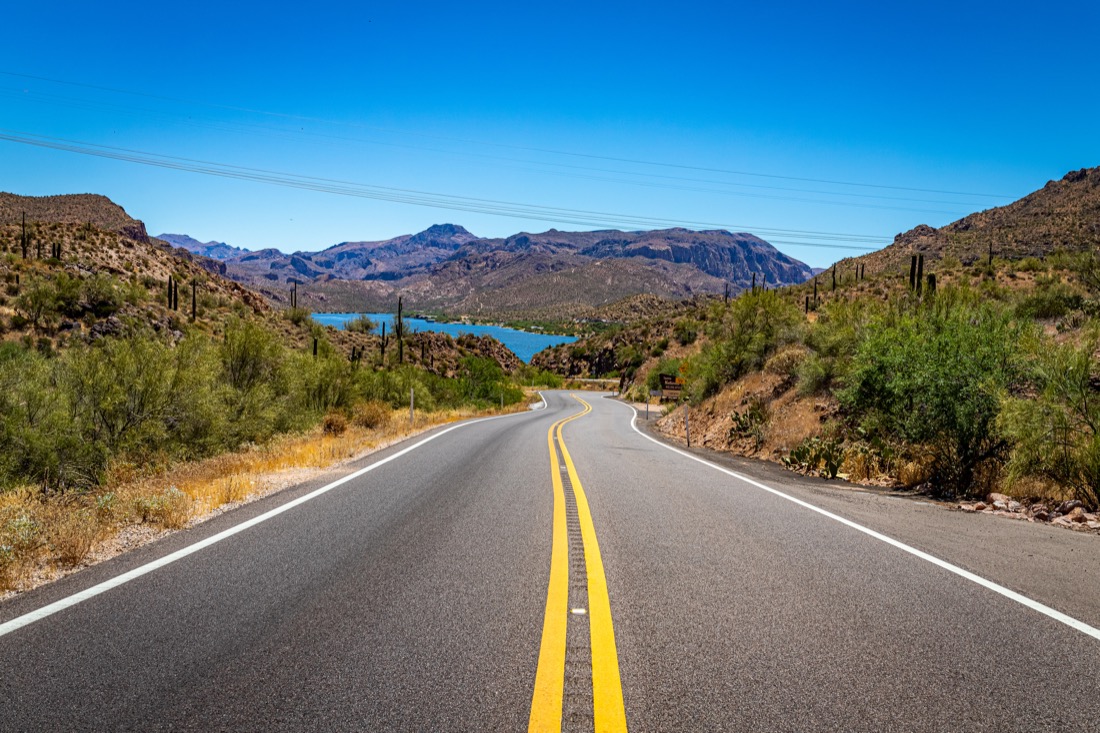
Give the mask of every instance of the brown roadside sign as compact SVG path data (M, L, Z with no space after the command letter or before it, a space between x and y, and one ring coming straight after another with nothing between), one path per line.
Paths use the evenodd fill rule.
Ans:
M662 397L675 399L680 397L682 390L684 381L682 377L670 375L660 374L660 380Z

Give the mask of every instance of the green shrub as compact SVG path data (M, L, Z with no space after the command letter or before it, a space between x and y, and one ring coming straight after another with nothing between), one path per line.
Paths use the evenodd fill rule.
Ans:
M885 319L873 325L858 351L844 389L837 393L843 408L861 421L866 433L928 447L934 490L949 497L970 492L977 467L986 461L1001 461L1010 445L997 425L1002 393L1021 373L1018 344L1023 335L1021 328L993 306L975 309L926 310Z
M701 325L696 319L684 318L676 321L673 327L674 336L679 343L685 346L692 344L696 341Z
M1043 319L1058 318L1063 316L1070 311L1081 309L1083 300L1080 295L1074 292L1065 284L1053 277L1041 277L1036 280L1036 289L1021 300L1016 307L1016 313L1020 318Z
M693 402L697 402L717 392L723 386L750 371L760 369L768 358L780 345L797 340L803 319L799 309L774 291L762 291L742 295L725 306L718 305L708 323L708 335L711 341L688 364L688 393Z
M315 323L309 310L304 308L291 308L284 311L284 317L296 326L301 327L312 327Z
M659 361L657 365L650 371L647 377L645 386L649 390L657 390L661 388L661 375L671 376L676 377L680 376L680 371L683 360L672 358L666 358Z
M369 334L373 333L377 327L377 324L365 315L360 315L355 318L348 321L344 324L344 329L350 332Z
M107 317L116 313L121 306L124 297L111 278L103 275L97 274L87 279L83 284L83 299L89 311L99 318Z
M1033 257L1026 257L1015 263L1015 269L1019 272L1046 272L1048 268L1046 264L1040 259Z
M832 357L824 357L817 354L811 354L799 364L796 371L798 390L799 394L806 396L823 393L834 384L836 376L836 359Z
M522 364L513 375L513 380L518 384L529 387L545 387L551 389L560 389L563 384L563 380L561 376L549 371L537 369L528 364Z
M1100 401L1096 397L1093 381L1097 367L1096 350L1100 345L1100 340L1094 336L1081 346L1045 344L1035 356L1032 381L1038 397L1014 397L1007 400L999 426L1015 443L1008 469L1011 477L1037 476L1072 489L1076 497L1093 510L1100 509Z
M56 292L49 281L41 278L35 278L25 284L16 300L16 307L21 313L26 322L35 328L47 325L53 320L57 312L57 301Z

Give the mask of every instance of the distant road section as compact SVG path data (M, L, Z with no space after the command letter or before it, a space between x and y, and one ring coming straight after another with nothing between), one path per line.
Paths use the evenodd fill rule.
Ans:
M741 459L717 458L722 470L659 444L632 426L629 406L588 393L553 392L546 409L442 429L416 448L417 439L374 455L346 472L376 466L334 486L335 475L282 492L0 605L0 625L25 618L0 637L0 731L140 730L353 731L361 730L1070 731L1100 730L1100 642L1087 632L1100 626L1100 543L1097 538L1033 524L951 512L920 502L849 489ZM40 619L27 615L253 521L245 528ZM992 589L993 583L1080 623L1075 627ZM618 712L600 703L608 700L609 649L617 667ZM920 552L989 582L985 585L924 558Z

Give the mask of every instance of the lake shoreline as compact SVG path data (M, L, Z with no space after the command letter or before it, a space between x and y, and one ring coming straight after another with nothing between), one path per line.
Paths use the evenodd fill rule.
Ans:
M476 336L491 336L501 343L525 363L529 363L534 354L547 348L577 341L577 336L548 333L544 331L529 331L502 325L478 323L463 321L440 321L431 316L402 316L406 329L410 332L428 331L447 334L453 338L467 333ZM365 317L378 324L379 330L383 323L391 334L396 314L389 313L335 312L317 312L310 315L320 324L343 330L346 323L360 317Z

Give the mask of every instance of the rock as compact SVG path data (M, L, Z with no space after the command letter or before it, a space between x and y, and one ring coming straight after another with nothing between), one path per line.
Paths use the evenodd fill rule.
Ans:
M1004 511L1008 511L1008 505L1007 501L1001 500L994 500L992 503L994 509Z
M1002 502L1006 504L1011 499L1007 495L1000 493L993 492L988 495L987 500L988 503L995 504L998 502Z
M957 507L961 510L969 512L973 512L977 511L976 506L977 505L965 503L960 503Z
M1076 523L1082 523L1087 521L1087 517L1086 513L1082 507L1078 506L1063 517L1068 521Z
M1089 521L1085 524L1091 529L1100 529L1100 521Z
M1013 500L1007 501L1007 507L1008 511L1015 512L1021 512L1024 510L1024 506L1019 502Z
M1031 513L1031 517L1037 521L1047 521L1050 519L1050 515L1044 507L1038 510Z
M116 316L112 316L104 320L99 320L91 327L91 338L96 339L108 336L117 336L122 334L124 326Z
M973 511L982 511L987 508L987 504L983 502L979 501L973 505Z
M1078 500L1071 500L1063 502L1058 508L1056 512L1066 515L1075 509L1083 506L1082 502Z
M1051 524L1066 527L1072 528L1074 526L1074 522L1069 521L1066 517L1060 516L1052 520Z

